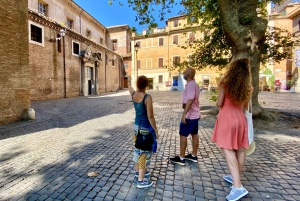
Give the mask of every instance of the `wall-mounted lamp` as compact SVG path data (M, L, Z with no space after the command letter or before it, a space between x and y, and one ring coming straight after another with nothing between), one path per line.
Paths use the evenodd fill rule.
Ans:
M113 61L116 60L116 55L114 55L112 59L109 59L109 61Z

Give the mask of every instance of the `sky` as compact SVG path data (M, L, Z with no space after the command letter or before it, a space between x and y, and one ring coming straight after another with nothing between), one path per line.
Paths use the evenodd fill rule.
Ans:
M137 32L142 32L143 28L147 28L147 25L139 26L139 22L135 21L136 12L131 9L133 8L129 7L128 8L127 0L120 0L124 5L125 6L120 6L118 2L120 1L118 0L114 0L116 1L112 4L114 5L109 5L108 0L72 0L76 3L96 19L102 24L107 27L109 26L122 25L126 24L130 26L130 27L134 27L133 26L137 28ZM168 14L166 19L170 17L177 16L180 9L180 7L175 7L177 8L174 8L171 14ZM158 21L157 19L158 27L166 27L165 21Z

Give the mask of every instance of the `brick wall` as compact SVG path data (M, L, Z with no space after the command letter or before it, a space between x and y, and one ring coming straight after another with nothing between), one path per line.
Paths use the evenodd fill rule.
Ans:
M30 73L28 63L28 25L27 21L28 9L28 4L27 0L9 0L11 1L4 0L0 0L0 42L1 46L0 51L0 125L13 122L19 120L24 110L30 107Z

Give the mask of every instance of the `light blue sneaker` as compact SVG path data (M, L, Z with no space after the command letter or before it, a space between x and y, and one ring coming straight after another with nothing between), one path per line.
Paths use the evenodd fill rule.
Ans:
M231 175L224 175L223 178L224 180L232 184L233 184L233 179Z
M232 186L230 194L227 195L226 198L228 201L236 201L240 199L249 193L242 185L242 189L240 190L239 191L236 187Z
M153 185L153 182L151 180L147 180L145 177L142 181L137 181L137 187L140 188L145 188L149 187Z
M148 171L147 170L144 176L146 176L144 177L150 176L150 172ZM139 176L139 172L136 172L135 175L135 177L138 177Z

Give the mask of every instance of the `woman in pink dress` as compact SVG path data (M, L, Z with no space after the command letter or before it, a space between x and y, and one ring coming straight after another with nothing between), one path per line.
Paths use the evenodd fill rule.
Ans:
M232 184L232 189L229 195L226 196L227 200L234 201L238 200L248 194L248 192L242 185L240 179L245 160L245 148L248 148L248 132L246 119L244 113L244 108L247 108L249 100L251 96L251 77L249 65L249 60L246 58L242 58L231 62L228 67L228 70L225 74L219 85L219 94L216 106L220 107L220 109L216 122L212 139L222 150L224 156L225 156L231 175L225 175L223 178L228 182Z

